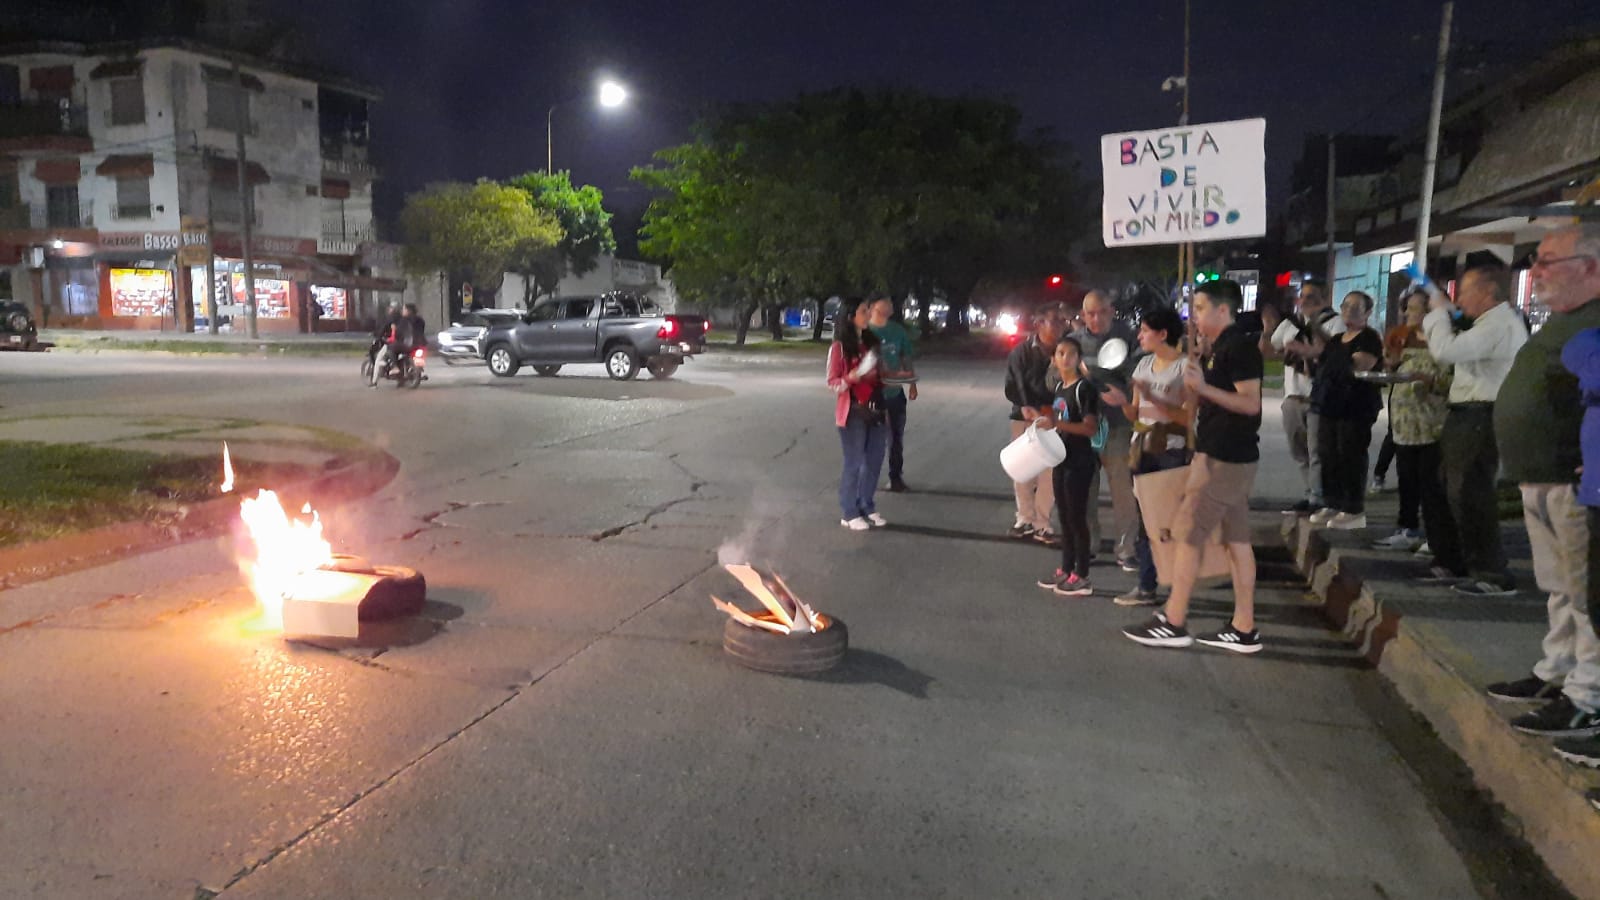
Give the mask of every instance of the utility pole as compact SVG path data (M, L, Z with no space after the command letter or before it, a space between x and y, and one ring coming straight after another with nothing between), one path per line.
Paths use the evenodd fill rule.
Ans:
M1190 118L1190 95L1189 82L1191 71L1191 0L1185 0L1183 71L1181 85L1181 112L1179 122L1179 126L1188 126ZM1179 270L1180 298L1190 290L1195 264L1195 250L1192 242L1180 243Z
M1327 159L1325 231L1326 249L1326 280L1329 296L1333 296L1336 274L1337 253L1336 240L1336 134L1329 133L1327 145Z
M1418 218L1414 263L1418 271L1426 273L1433 197L1438 155L1439 138L1453 14L1453 0L1448 0L1443 5L1442 17L1428 125Z
M211 336L219 333L218 306L216 290L215 249L215 217L214 196L211 180L211 157L208 149L202 156L203 173L206 180L206 215L208 244L206 248L205 272L206 284L208 332Z
M247 188L245 131L248 124L248 103L239 62L235 56L232 67L236 92L235 105L236 170L241 221L242 247L245 280L248 338L255 339L259 337L252 244L253 240L253 189Z

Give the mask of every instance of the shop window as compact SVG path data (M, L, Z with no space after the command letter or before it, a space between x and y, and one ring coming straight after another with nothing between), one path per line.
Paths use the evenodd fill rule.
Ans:
M207 97L207 127L229 131L239 130L241 125L246 133L251 133L249 111L249 94L243 91L235 84L217 80L205 81Z
M124 268L110 268L109 273L112 315L124 317L158 317L171 314L174 294L170 272L160 269Z
M117 194L116 217L120 219L146 219L151 217L150 179L143 177L117 177Z
M69 185L46 185L47 215L47 226L51 228L74 228L83 227L79 198L78 188L76 184Z
M146 117L142 77L134 76L111 79L109 83L111 98L111 125L143 124Z

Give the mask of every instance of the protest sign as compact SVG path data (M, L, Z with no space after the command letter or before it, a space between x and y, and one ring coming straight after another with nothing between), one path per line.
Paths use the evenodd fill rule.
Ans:
M1103 239L1106 247L1210 241L1263 236L1266 232L1264 119L1252 119L1103 135Z

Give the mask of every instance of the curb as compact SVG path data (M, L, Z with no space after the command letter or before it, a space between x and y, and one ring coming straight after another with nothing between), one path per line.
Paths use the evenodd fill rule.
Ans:
M232 524L238 515L239 497L231 494L180 508L174 521L166 524L147 521L122 522L54 539L0 549L0 591L220 533ZM319 507L333 507L373 494L392 481L401 466L398 460L387 452L378 451L365 454L349 464L274 488L290 509L314 500Z
M1452 647L1373 593L1362 573L1362 557L1339 540L1299 519L1282 527L1282 535L1330 621L1352 640L1405 700L1471 769L1475 779L1504 808L1510 828L1532 846L1556 877L1578 897L1600 897L1600 818L1583 797L1583 791L1600 783L1591 770L1565 763L1552 751L1548 740L1522 735L1505 724L1509 705L1497 704L1451 657Z

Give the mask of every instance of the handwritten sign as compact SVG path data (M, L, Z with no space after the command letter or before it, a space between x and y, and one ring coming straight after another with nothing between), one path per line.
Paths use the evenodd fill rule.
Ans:
M1176 127L1152 131L1115 133L1102 136L1103 198L1103 240L1107 247L1209 241L1263 236L1266 232L1264 118Z

